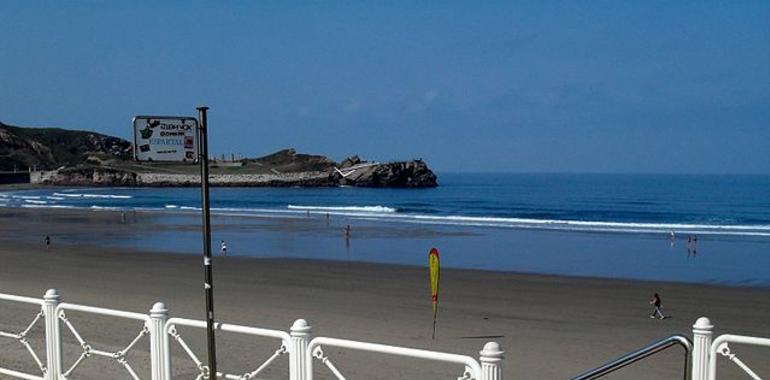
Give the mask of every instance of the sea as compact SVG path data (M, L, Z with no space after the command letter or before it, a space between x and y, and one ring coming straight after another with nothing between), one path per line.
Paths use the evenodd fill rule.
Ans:
M231 256L360 261L426 266L428 250L435 246L441 253L442 267L547 274L764 287L770 286L770 176L688 175L439 173L439 187L428 189L318 188L212 188L211 193L214 252L224 240ZM0 192L0 208L80 209L95 212L115 211L122 223L135 223L137 215L156 215L150 221L159 227L144 233L112 233L108 239L85 234L65 237L74 243L81 239L106 245L191 254L201 254L200 190L196 188L69 188L55 187Z

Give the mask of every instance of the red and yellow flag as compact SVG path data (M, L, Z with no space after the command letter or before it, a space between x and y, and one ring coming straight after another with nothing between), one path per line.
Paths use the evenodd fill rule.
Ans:
M438 306L439 283L440 275L440 267L439 252L436 248L432 248L429 253L428 262L429 260L429 265L430 283L432 295L433 324L433 330L432 339L435 339L435 329Z

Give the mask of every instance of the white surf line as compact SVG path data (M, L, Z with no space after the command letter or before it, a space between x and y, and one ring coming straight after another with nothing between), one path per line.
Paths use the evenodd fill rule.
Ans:
M378 205L372 206L312 206L292 205L288 205L287 208L291 210L314 211L350 211L359 212L382 213L393 213L397 212L397 209L385 206Z

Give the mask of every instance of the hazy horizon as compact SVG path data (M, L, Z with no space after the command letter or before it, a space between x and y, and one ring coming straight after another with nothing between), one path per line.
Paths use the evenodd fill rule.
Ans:
M339 160L356 153L368 161L422 158L437 172L451 173L770 174L766 153L770 150L770 34L770 3L726 4L708 1L631 3L600 2L555 4L527 3L370 4L194 3L26 3L0 3L0 20L6 28L0 43L0 121L13 125L89 130L129 139L131 118L137 114L194 115L196 105L210 105L210 152L259 156L289 147Z

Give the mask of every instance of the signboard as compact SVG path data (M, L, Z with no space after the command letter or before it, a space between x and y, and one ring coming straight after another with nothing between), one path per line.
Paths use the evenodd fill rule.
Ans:
M139 161L160 161L195 162L198 157L198 122L195 118L187 117L152 116L137 116L133 118L134 141L134 158Z

